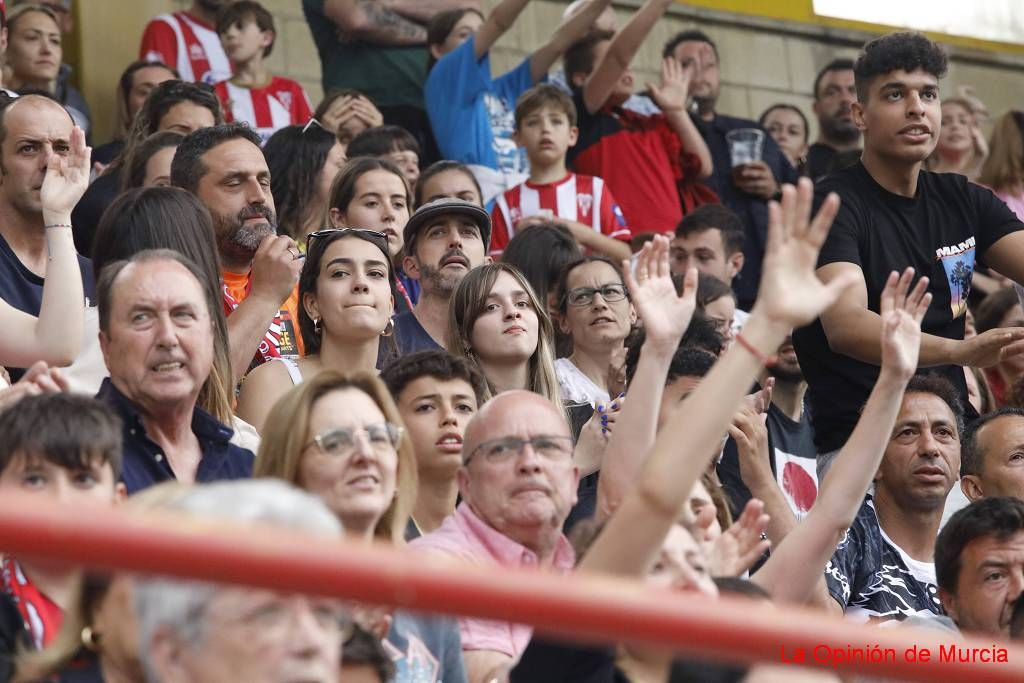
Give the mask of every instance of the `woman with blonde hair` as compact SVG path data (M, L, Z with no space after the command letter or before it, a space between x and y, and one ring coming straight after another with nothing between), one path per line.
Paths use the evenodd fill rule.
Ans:
M927 163L928 169L933 172L941 172L958 173L966 176L971 180L975 180L983 163L989 152L989 147L978 125L972 104L969 100L961 97L952 97L941 102L941 124L939 136L936 146Z
M562 408L561 393L554 365L553 326L544 306L537 298L526 278L514 266L500 262L481 266L470 271L459 284L453 295L450 307L447 348L453 355L469 359L485 376L490 395L513 389L522 389L540 394Z
M406 434L399 412L385 384L375 374L365 371L344 374L327 370L292 389L270 410L253 476L280 478L320 498L341 522L349 539L404 545L404 536L417 493L417 469L411 442ZM356 622L403 654L414 655L414 649L425 645L441 665L437 680L465 682L458 629L452 620L363 607L356 610ZM395 680L413 680L404 675Z
M990 145L990 154L984 163L977 179L979 183L992 189L995 194L1006 203L1019 219L1024 220L1024 112L1012 110L1002 116L994 122Z

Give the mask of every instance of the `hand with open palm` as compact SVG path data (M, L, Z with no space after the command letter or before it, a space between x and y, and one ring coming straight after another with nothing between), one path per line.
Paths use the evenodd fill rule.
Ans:
M910 284L914 275L914 268L907 268L902 274L892 271L880 297L880 313L882 324L881 348L882 352L881 373L890 373L899 380L906 381L914 374L917 368L921 337L921 323L933 296L927 292L928 278L922 277L910 291Z
M64 222L85 192L89 183L91 163L91 148L86 145L84 133L80 127L75 126L72 131L67 152L59 151L52 151L47 160L47 168L40 191L40 200L47 225L52 222L46 217L51 215L55 221Z
M689 325L696 307L697 271L693 268L686 273L682 294L677 295L669 265L669 241L667 237L659 235L645 245L636 258L635 266L631 269L629 261L623 261L623 270L631 301L643 323L647 343L674 352L681 338Z

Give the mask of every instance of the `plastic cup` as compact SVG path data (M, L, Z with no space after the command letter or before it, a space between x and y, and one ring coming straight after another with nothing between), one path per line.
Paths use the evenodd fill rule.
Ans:
M765 133L761 130L752 128L734 129L726 133L726 140L729 147L732 168L734 168L762 160Z

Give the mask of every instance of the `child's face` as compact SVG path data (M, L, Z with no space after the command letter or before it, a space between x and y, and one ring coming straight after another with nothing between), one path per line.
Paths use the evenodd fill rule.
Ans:
M257 57L262 57L264 49L270 45L273 40L274 34L270 31L262 31L253 19L247 18L232 25L219 36L229 61L233 64L246 63Z
M9 492L18 492L45 497L59 503L72 506L109 505L124 497L124 486L115 480L111 467L103 458L95 457L82 469L69 469L51 462L42 456L19 454L15 455L0 475L0 497Z
M430 479L441 477L455 477L455 472L462 463L462 445L465 429L478 407L472 385L461 379L440 380L429 376L422 376L412 381L399 393L398 407L413 445L419 470L431 474Z
M514 136L515 141L526 149L532 165L548 165L564 160L567 150L577 141L578 129L569 125L569 119L564 110L550 104L546 104L527 114L522 120Z

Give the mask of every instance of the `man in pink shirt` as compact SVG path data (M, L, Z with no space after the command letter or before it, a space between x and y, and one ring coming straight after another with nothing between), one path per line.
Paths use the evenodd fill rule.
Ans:
M448 554L474 563L518 567L535 567L562 572L571 571L575 559L571 546L560 530L576 500L579 472L572 459L573 443L568 424L559 408L537 394L526 391L506 391L488 402L468 424L463 441L463 465L457 474L462 502L438 530L412 541L412 548ZM465 665L470 683L489 681L516 661L530 641L532 629L524 625L465 618L459 620Z

